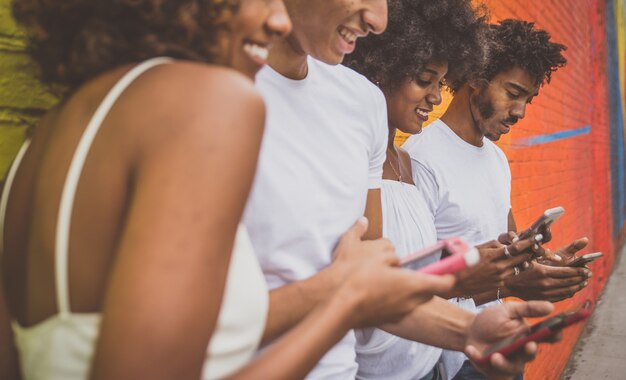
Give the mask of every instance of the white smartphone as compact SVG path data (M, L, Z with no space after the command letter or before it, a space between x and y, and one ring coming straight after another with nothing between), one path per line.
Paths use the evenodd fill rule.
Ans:
M603 256L603 253L599 252L594 252L596 253L591 253L580 256L575 259L568 264L567 265L571 267L582 267L589 263L590 263L594 261Z
M560 218L564 213L564 207L556 207L546 210L531 226L531 227L521 233L518 237L522 240L529 238L531 235L541 233L543 229L549 226Z

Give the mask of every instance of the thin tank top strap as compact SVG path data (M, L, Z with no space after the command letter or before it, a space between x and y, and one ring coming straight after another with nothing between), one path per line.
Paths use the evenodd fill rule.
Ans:
M4 186L4 190L0 199L0 257L3 253L4 249L4 236L5 222L7 207L8 200L11 189L13 182L15 176L18 168L30 144L30 139L27 139L22 145L9 170Z
M158 57L143 62L133 68L116 83L105 97L97 109L86 127L73 155L63 189L60 203L55 236L55 274L57 303L60 317L66 317L71 313L69 305L68 253L70 226L75 194L85 161L93 141L103 121L118 98L135 79L151 68L158 65L172 62L172 58Z

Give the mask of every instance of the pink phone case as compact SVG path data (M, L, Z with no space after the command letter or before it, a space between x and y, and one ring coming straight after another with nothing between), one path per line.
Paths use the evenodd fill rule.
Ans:
M422 259L438 252L442 250L446 245L446 240L442 240L431 246L422 249L417 251L410 255L405 257L400 260L400 266L406 266L414 262Z
M455 237L439 242L435 245L416 252L411 255L406 257L401 261L401 265L406 267L410 263L423 258L440 250L446 250L450 256L417 270L420 272L435 275L439 275L453 273L473 265L477 264L480 258L478 250L476 248L469 246L465 240L459 237Z

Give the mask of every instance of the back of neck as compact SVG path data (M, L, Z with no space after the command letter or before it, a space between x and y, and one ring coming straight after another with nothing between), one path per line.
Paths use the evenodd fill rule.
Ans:
M463 140L469 144L479 147L483 146L483 140L484 136L480 131L471 111L470 98L465 88L464 88L456 93L449 106L441 118L442 121L457 135Z

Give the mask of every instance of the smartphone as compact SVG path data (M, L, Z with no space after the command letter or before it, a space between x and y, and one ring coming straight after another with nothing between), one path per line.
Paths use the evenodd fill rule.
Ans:
M417 270L421 267L420 263L423 259L433 255L438 254L443 251L447 241L442 239L435 244L417 251L410 255L405 257L400 260L400 266L406 269Z
M503 340L487 348L480 359L476 362L480 365L484 365L488 363L493 354L499 353L507 357L512 355L523 348L526 343L533 341L538 343L546 340L564 328L583 321L587 319L591 314L593 310L593 303L588 299L579 310L562 313L541 322L532 326L529 332Z
M549 226L561 217L564 213L564 207L556 207L549 209L545 210L543 214L532 224L530 228L522 232L518 237L522 240L529 238L531 235L540 233L544 229Z
M591 253L580 256L575 259L568 264L567 265L571 267L582 267L589 263L590 263L594 261L603 256L603 253L599 252L594 252L596 253Z
M416 270L428 274L439 275L453 273L478 263L480 258L478 250L474 247L472 247L462 238L456 237L441 241L436 244L416 252L402 259L400 265L404 268ZM439 251L448 255L444 259L420 268L416 263L422 259L433 254L439 253Z

